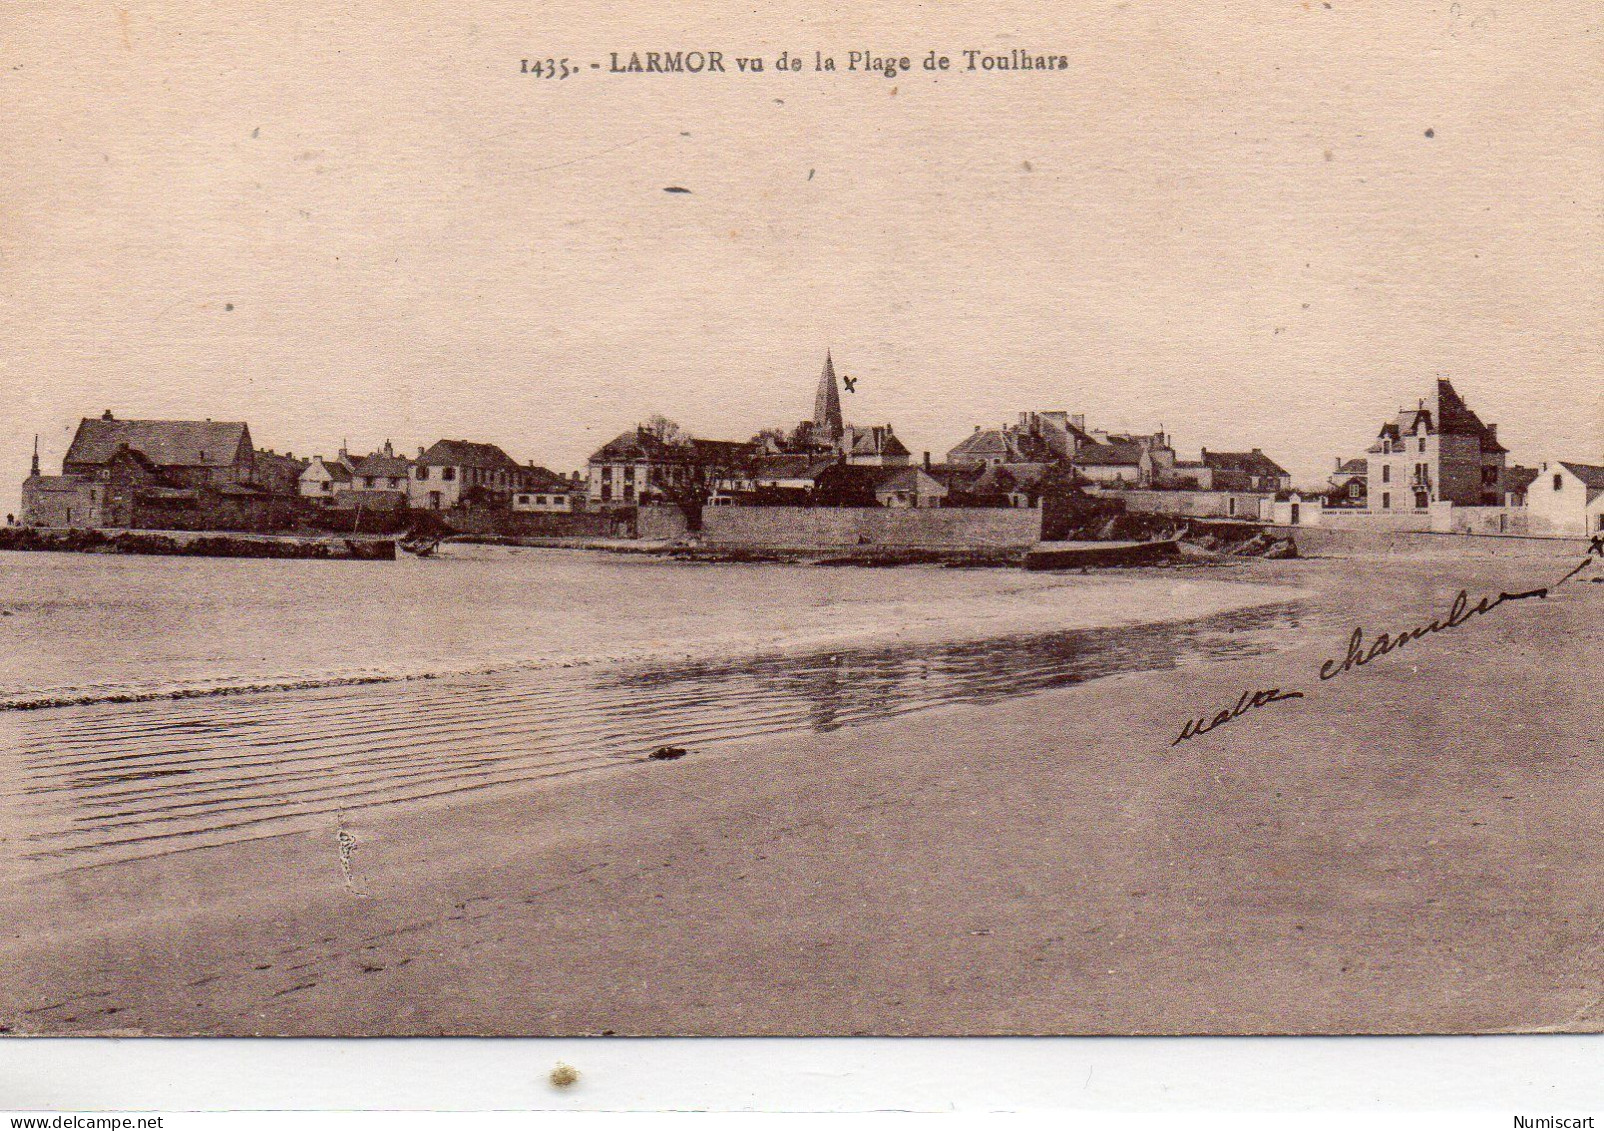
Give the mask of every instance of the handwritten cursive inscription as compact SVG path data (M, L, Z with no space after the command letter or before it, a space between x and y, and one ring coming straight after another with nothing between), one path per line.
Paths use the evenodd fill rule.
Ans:
M1340 661L1327 659L1319 669L1319 678L1324 681L1366 664L1425 636L1457 627L1477 616L1485 614L1507 602L1546 597L1549 591L1547 586L1517 593L1501 592L1495 597L1482 597L1475 606L1470 606L1467 591L1459 590L1445 619L1434 620L1391 636L1384 632L1375 637L1367 648L1364 643L1364 629L1356 626L1349 640L1346 656Z
M1275 702L1305 697L1303 692L1295 691L1283 692L1279 687L1251 692L1244 691L1234 707L1220 711L1211 719L1205 718L1189 719L1178 736L1172 740L1172 746L1198 735L1203 734L1250 711Z

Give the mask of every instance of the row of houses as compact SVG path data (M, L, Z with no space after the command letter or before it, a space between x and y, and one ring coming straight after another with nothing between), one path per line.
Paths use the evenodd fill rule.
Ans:
M1363 455L1339 461L1322 497L1311 491L1291 500L1291 475L1260 448L1227 452L1202 448L1196 460L1182 460L1163 426L1151 433L1110 433L1067 411L1026 411L995 429L977 426L936 462L927 451L917 463L890 423L859 426L844 420L839 379L828 351L815 391L812 417L741 441L694 438L660 417L619 434L591 455L585 471L564 476L532 462L519 463L495 444L444 438L405 457L388 441L371 453L305 457L256 448L245 422L126 420L110 413L81 421L58 476L40 475L37 453L24 492L24 522L34 525L131 526L136 502L245 507L287 498L306 506L356 512L491 510L561 515L663 503L687 507L755 505L930 507L1038 507L1055 494L1118 495L1134 508L1203 516L1256 517L1283 503L1307 522L1324 512L1392 520L1439 514L1443 508L1528 508L1541 527L1604 530L1604 469L1569 462L1530 468L1509 465L1495 425L1484 423L1445 378L1415 404L1385 421Z
M1039 506L1043 495L1080 490L1157 489L1273 493L1290 487L1290 474L1258 448L1245 452L1202 451L1198 461L1181 461L1163 430L1150 434L1116 434L1088 428L1083 416L1061 411L1021 412L1017 422L989 429L978 426L936 463L927 452L917 465L890 423L859 427L843 420L839 382L828 352L815 393L813 417L789 428L767 429L746 442L704 440L676 434L672 426L642 425L605 444L589 461L588 500L593 505L691 500L709 505L873 505L916 508L938 506Z
M277 501L344 510L448 509L469 506L565 514L584 509L587 490L580 475L566 477L531 463L519 464L496 445L448 439L418 449L416 457L399 456L390 442L366 456L341 450L335 457L304 457L257 448L245 422L120 419L107 410L101 417L81 419L57 476L42 475L36 444L30 475L23 487L22 523L42 527L125 527L135 525L137 507L194 507L227 513L259 511Z

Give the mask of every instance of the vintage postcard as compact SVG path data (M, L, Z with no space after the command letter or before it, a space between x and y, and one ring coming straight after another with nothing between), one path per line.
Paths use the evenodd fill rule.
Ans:
M0 13L0 389L0 1034L34 1036L1354 1034L1592 1032L1604 1029L1604 632L1604 266L1599 5L1128 2L817 5L71 0Z

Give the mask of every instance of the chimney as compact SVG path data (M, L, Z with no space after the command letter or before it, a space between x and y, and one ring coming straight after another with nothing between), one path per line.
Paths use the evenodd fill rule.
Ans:
M932 466L932 461L931 452L927 450L923 452L923 467L928 472Z
M1084 414L1076 414L1071 417L1071 421L1074 427L1081 431L1085 431L1085 418Z
M1263 454L1261 449L1257 447L1253 447L1250 451L1254 454L1261 455Z
M388 458L394 456L394 451L391 441L387 438L384 443L383 450L384 455Z
M101 419L104 421L110 421L114 419L114 416L109 408L103 412Z
M1492 423L1484 425L1491 439L1497 441L1497 425Z
M981 426L977 423L974 427L974 432L978 433L981 429Z
M422 445L418 445L418 452L417 457L420 461L422 459L425 453L425 449Z
M34 440L30 477L36 478L41 476L38 448L38 436L36 433Z

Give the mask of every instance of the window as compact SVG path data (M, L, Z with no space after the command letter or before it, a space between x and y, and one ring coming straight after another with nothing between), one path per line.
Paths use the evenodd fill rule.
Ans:
M1382 469L1382 483L1390 482L1390 465L1383 464Z
M1559 473L1554 473L1552 481L1554 491L1559 491L1562 489L1563 481L1563 476Z
M1418 451L1422 453L1426 452L1426 438L1422 435L1418 441Z
M375 483L375 478L371 476L366 476L364 480L365 487L370 489L374 487Z
M603 501L607 501L611 499L611 493L612 489L610 483L603 481L601 488L600 497Z
M1391 497L1389 492L1383 492L1382 497L1382 510L1391 510Z
M332 480L326 480L320 485L323 492L327 493L332 491Z
M625 501L631 501L634 497L634 485L631 483L625 485L623 497Z
M455 479L456 468L448 466L441 469L441 478L445 481L451 481Z
M389 485L391 489L398 489L400 486L400 478L391 476L389 480Z
M428 478L428 467L420 465L416 469L416 478L420 481L426 481Z

